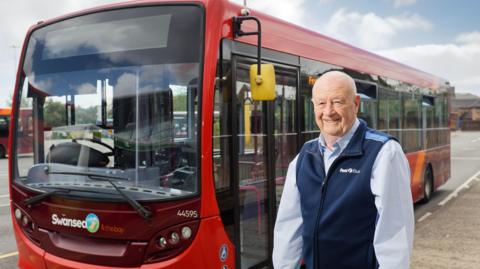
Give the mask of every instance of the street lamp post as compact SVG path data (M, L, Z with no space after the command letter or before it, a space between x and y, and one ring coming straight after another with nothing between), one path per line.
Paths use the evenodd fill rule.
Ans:
M14 44L12 44L11 46L10 44L10 49L11 47L14 51L14 60L13 58L14 62L14 76L16 72L17 56L17 49L20 47Z

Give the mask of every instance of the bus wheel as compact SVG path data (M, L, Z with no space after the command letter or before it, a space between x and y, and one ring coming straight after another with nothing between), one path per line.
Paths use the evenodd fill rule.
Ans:
M0 145L0 159L6 158L5 157L6 152L4 147Z
M424 174L423 185L423 198L421 202L424 203L428 203L430 200L432 196L434 189L433 179L433 175L432 171L431 166L427 166L427 167Z

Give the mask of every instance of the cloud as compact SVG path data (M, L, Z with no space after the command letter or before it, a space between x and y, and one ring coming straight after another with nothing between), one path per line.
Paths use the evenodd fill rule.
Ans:
M82 95L87 94L92 94L97 92L97 87L90 83L84 83L80 85L76 87L75 86L75 90L78 94Z
M286 1L270 0L265 0L257 1L251 0L247 2L247 7L253 9L258 10L286 21L299 25L305 25L305 21L306 9L305 5L306 0L290 0ZM243 0L230 0L230 1L238 4L243 5Z
M4 28L0 31L0 35L5 38L6 42L12 44L21 45L25 36L26 32L30 26L40 21L52 18L83 9L104 4L118 2L114 0L84 0L80 1L72 0L58 0L54 1L44 0L38 0L34 1L16 1L14 5L9 1L0 1L0 10L7 10L10 12L3 12L0 18L0 24Z
M467 43L480 44L480 32L476 31L473 32L463 33L457 36L458 37L454 40L457 42L460 43Z
M395 8L396 7L405 6L414 4L418 1L416 0L393 0Z
M19 0L17 1L0 1L0 9L2 12L0 18L0 51L3 51L0 55L0 107L5 106L14 88L16 69L21 47L29 27L39 21L52 18L76 11L91 7L117 2L118 0L40 0L31 1L25 0ZM12 48L12 46L19 48Z
M477 71L480 70L480 34L477 32L460 33L451 44L429 44L377 51L380 54L384 56L436 75L440 76L450 81L452 85L456 87L456 92L468 92L480 94L480 73Z
M416 31L427 31L432 28L432 24L427 20L416 14L411 14L405 13L397 16L381 17L372 12L364 14L357 12L351 12L341 8L331 16L323 30L323 32L330 36L359 47L370 50L386 48L390 46L394 37L401 31L407 31L411 30Z

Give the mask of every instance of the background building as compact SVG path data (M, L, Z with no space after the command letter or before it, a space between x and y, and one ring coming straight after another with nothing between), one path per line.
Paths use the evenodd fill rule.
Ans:
M450 126L454 129L467 130L480 130L480 97L469 93L456 93L454 98L452 100L452 122L455 123L454 126Z

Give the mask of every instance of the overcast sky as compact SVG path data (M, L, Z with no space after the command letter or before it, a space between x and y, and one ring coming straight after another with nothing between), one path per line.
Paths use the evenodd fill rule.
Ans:
M477 13L480 9L480 1L474 0L455 1L451 0L272 0L247 0L248 6L299 25L324 34L439 76L449 80L456 88L456 92L469 92L480 96L480 17ZM29 26L39 21L86 8L120 1L106 0L1 0L0 5L0 75L0 107L5 105L6 100L10 98L14 83L16 66L25 34ZM242 4L243 0L233 0Z

